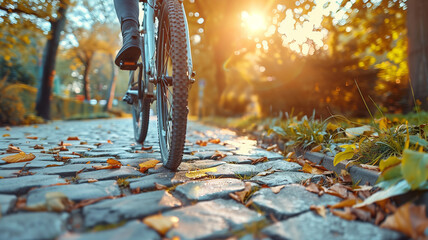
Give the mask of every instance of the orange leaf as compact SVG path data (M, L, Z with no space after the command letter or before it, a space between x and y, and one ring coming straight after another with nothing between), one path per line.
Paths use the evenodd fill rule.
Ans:
M221 142L220 139L216 138L218 139L209 139L208 142L215 144L219 144Z
M107 143L112 144L114 143L110 140L107 140Z
M67 141L79 141L80 139L76 136L71 136L67 138Z
M25 138L29 139L36 140L39 138L35 136L29 136Z
M324 171L315 167L310 166L309 164L305 163L302 168L302 172L314 174L318 174L319 175L324 173Z
M120 168L122 166L121 162L118 161L114 159L108 159L107 162L109 165L113 166L113 168Z
M233 193L229 193L229 196L233 199L241 203L244 203L245 198L251 191L252 187L250 182L245 182L245 186L244 190Z
M347 207L351 207L357 203L357 199L353 198L355 199L346 199L342 201L331 206L330 205L330 209L341 208Z
M35 155L31 153L30 154L26 154L23 152L18 153L18 154L5 157L2 158L2 160L6 161L8 163L25 162L33 160L35 157Z
M216 150L215 153L211 156L211 160L212 159L220 160L226 157L228 155L226 154Z
M146 151L150 150L154 147L152 146L146 147L142 146L141 150Z
M147 217L143 219L143 222L151 228L155 230L160 234L163 236L172 228L176 226L180 219L174 216L164 216L160 214L159 215L155 215Z
M198 139L195 143L200 146L207 146L207 142L205 141L199 140Z
M32 148L37 149L43 149L45 148L41 145L36 145Z
M86 163L86 164L90 164L92 162L89 161L87 162Z
M326 210L325 206L319 206L311 205L310 208L310 210L317 212L316 213L324 218L326 217Z
M10 137L12 135L8 134L4 134L1 136L6 137Z
M275 144L273 145L272 145L266 148L267 151L279 150L278 146L279 145Z
M356 218L356 216L351 212L350 208L345 208L345 210L344 211L336 210L331 210L332 214L346 220L351 221L355 220Z
M265 162L269 160L268 159L267 157L260 157L262 158L254 159L248 159L251 160L251 164L254 165L261 162Z
M309 151L314 152L320 152L322 149L322 145L318 145L314 147Z
M52 167L62 166L64 165L52 164L48 164L50 165L46 165L45 168Z
M143 173L147 171L147 170L156 166L156 164L160 162L160 161L154 159L152 160L151 160L144 162L140 164L139 165L140 169L138 170Z
M316 184L312 182L306 187L306 190L313 193L320 194L320 190L317 184Z
M14 145L9 145L7 150L5 151L8 153L19 153L23 151L17 147L13 146Z
M388 228L394 230L399 231L414 239L422 239L425 237L424 232L428 225L428 220L426 216L425 211L426 205L417 206L410 202L405 204L398 208L396 212L392 215L388 216L384 222L380 226L383 228Z

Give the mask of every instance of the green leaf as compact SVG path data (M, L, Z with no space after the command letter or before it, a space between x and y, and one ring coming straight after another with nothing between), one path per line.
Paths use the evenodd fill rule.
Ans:
M392 156L386 159L381 161L379 165L380 171L382 171L387 168L398 164L401 163L401 159L395 156Z
M389 181L389 180L402 178L402 169L401 165L395 165L395 166L388 168L384 171L382 172L377 181L379 183L383 181Z
M268 131L272 131L281 136L285 136L287 135L286 133L281 127L277 126L274 126Z
M334 161L333 163L335 167L338 163L339 163L343 161L351 159L354 155L355 154L354 149L350 146L348 146L345 150L345 151L339 153L334 157Z
M428 148L428 141L425 140L421 138L417 135L410 135L409 138L410 139L410 143L415 145L418 144L419 146L423 146L424 148Z
M387 189L377 192L366 199L361 203L354 205L355 208L357 208L365 206L373 203L379 201L395 196L401 195L410 191L411 189L410 185L405 181L401 181L394 185L393 185Z
M402 173L404 178L408 182L412 189L416 189L425 182L428 176L427 168L428 160L428 153L419 152L407 149L403 153L403 157L401 167L402 165Z

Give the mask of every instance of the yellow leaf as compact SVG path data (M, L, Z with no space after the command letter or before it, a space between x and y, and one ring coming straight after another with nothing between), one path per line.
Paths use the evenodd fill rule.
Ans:
M335 167L338 163L339 163L343 161L351 159L354 155L355 153L353 148L349 146L349 147L346 148L344 152L341 152L335 155L337 156L334 157L334 161L333 163Z
M337 125L329 122L326 127L326 130L329 131L334 131L340 128L341 127Z
M147 170L156 166L160 161L153 159L148 161L147 161L140 164L139 165L140 169L138 170L143 173L147 171Z
M2 160L6 161L8 163L25 162L33 160L35 157L35 155L31 153L30 154L26 154L23 152L18 153L18 154L5 157L2 158Z
M380 130L383 131L387 131L389 128L388 119L385 117L384 117L380 119L375 122L378 122Z
M179 218L174 216L164 216L160 214L159 215L155 215L147 217L143 219L143 222L151 228L155 230L160 234L163 236L172 228L176 226L179 221Z
M383 171L385 169L398 164L401 163L401 159L395 156L392 156L388 158L380 161L379 166L380 171Z
M1 135L4 137L10 137L10 134L3 134L5 135Z
M217 172L217 168L216 167L212 167L212 168L203 169L191 171L189 171L184 175L189 178L194 179L205 177L207 176L206 172Z
M314 167L313 167L310 165L306 163L305 163L303 167L302 168L302 172L313 174L323 174L324 172L324 171L318 168Z

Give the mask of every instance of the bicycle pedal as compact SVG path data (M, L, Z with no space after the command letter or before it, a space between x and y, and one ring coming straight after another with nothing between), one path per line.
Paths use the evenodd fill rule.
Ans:
M123 101L131 105L133 104L133 100L131 96L128 94L124 94L126 95L122 98L122 102Z
M120 69L123 70L136 70L138 66L138 63L136 62L127 62L121 61L120 64Z

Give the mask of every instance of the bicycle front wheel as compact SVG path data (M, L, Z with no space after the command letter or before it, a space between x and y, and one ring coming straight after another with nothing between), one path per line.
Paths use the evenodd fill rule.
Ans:
M184 13L181 4L176 0L163 0L159 18L159 26L158 31L156 64L157 68L157 104L158 126L161 156L165 167L175 171L180 164L182 159L186 131L188 110L187 106L188 102L188 88L189 80L187 66L187 46L186 31Z

